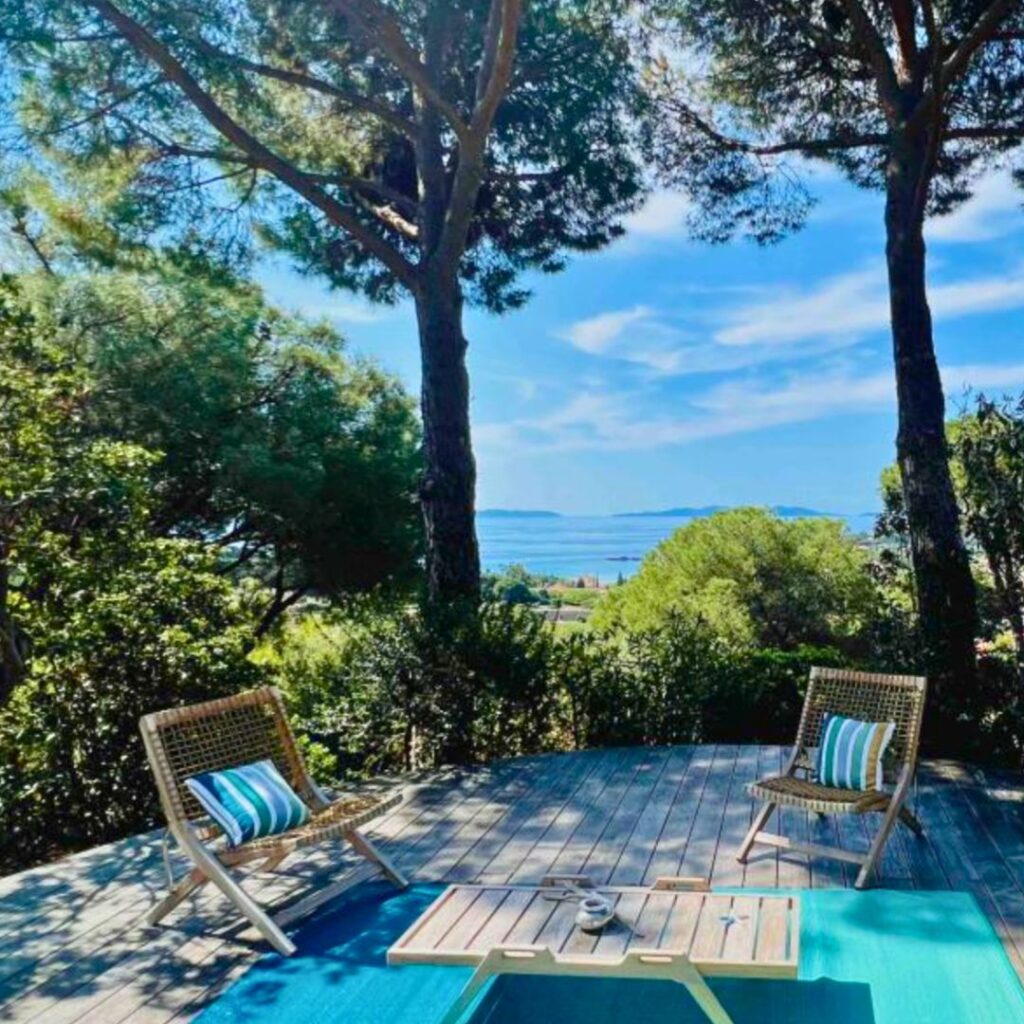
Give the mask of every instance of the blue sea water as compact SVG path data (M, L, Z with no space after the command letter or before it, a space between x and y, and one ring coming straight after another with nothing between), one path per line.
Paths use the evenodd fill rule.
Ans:
M691 521L691 517L667 516L624 517L604 516L560 516L556 517L510 516L493 517L484 515L476 519L483 566L486 571L498 571L512 564L524 565L532 573L569 578L595 574L602 582L613 583L621 572L624 578L633 574L645 554L680 527ZM840 516L854 534L870 532L874 519L870 515Z

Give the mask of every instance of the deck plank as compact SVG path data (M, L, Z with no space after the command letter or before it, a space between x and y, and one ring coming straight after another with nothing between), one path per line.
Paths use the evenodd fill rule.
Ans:
M655 849L663 833L693 755L693 747L676 747L671 748L660 776L649 797L639 814L635 816L635 823L610 878L610 885L638 885L642 884L654 854Z
M728 808L728 798L739 752L739 747L722 745L716 748L712 768L704 788L692 830L679 869L671 874L710 878L716 864L722 827Z
M523 869L545 837L551 842L555 833L554 827L567 807L575 804L577 795L600 768L605 759L600 752L594 751L589 757L577 756L572 757L574 770L563 773L551 783L544 787L544 798L534 805L530 815L516 823L517 827L507 835L503 844L479 871L478 880L498 883L507 882ZM544 860L542 853L539 859L545 870L549 862Z
M654 846L643 880L643 884L653 884L659 877L678 875L693 829L714 760L715 747L701 746L693 750L664 826Z
M581 826L588 811L601 797L609 781L625 757L625 750L613 749L603 753L593 772L585 778L543 831L530 850L510 874L509 880L516 883L534 883L553 870L555 864L571 838Z
M414 779L406 801L370 826L369 835L416 880L533 883L551 871L590 873L596 881L625 885L651 883L659 875L700 875L722 885L771 889L851 885L855 869L840 863L757 849L745 869L734 860L735 849L755 811L744 787L753 778L780 769L789 751L775 746L627 748L523 758L473 770L449 770ZM163 887L158 837L150 833L0 880L0 1021L44 1024L184 1024L247 968L265 949L212 888L202 890L157 929L141 920ZM1018 779L949 762L923 763L916 805L927 835L921 840L899 827L882 861L881 880L887 886L972 892L1002 940L1014 967L1024 979L1024 787ZM504 897L479 940L537 941L620 952L634 941L624 928L593 939L573 929L574 904L515 894ZM246 884L257 897L275 902L330 900L375 872L341 843L288 861L285 872L253 874ZM821 819L787 807L770 825L801 839L865 848L878 818ZM631 894L620 899L620 911L642 931L661 934L669 901ZM720 932L725 903L702 925L701 944L727 943L743 956L749 939L742 927ZM741 920L753 912L752 897L724 897ZM770 923L762 941L782 942ZM468 916L461 928L475 929Z

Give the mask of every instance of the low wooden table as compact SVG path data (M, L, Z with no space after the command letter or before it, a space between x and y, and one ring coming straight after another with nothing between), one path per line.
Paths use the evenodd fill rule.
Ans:
M476 966L475 972L441 1024L456 1024L488 979L500 974L564 975L676 981L686 987L713 1024L733 1024L706 981L706 977L796 978L799 958L799 898L783 895L731 895L692 890L693 880L659 879L653 888L617 887L594 889L612 899L618 917L598 935L586 933L574 923L578 905L565 883L555 878L540 886L488 885L455 885L448 887L388 951L388 964L425 963Z

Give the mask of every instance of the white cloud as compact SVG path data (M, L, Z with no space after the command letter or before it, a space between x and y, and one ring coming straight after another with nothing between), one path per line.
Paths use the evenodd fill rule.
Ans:
M889 305L884 270L880 268L847 273L830 278L803 292L789 291L778 297L741 306L725 314L723 325L714 333L715 341L728 346L766 345L788 345L814 339L858 339L866 333L886 329L890 322ZM983 312L1016 308L1024 305L1024 267L1004 274L930 285L929 290L930 305L935 319L952 318Z
M583 319L556 333L558 337L590 355L619 360L644 367L656 376L670 376L741 369L762 362L765 358L761 353L722 346L676 324L650 307L639 305L627 310L613 311Z
M885 409L895 403L895 387L892 372L859 373L839 365L814 372L794 374L776 383L727 383L713 388L693 398L683 415L651 415L649 393L580 392L563 406L542 417L481 425L475 432L480 446L508 450L540 452L637 450L685 444L707 439L752 432L774 426L812 421L846 413ZM947 392L1024 387L1024 364L978 364L946 367L942 375Z
M983 278L934 286L929 289L930 306L935 318L951 318L983 312L1011 309L1024 305L1024 272L1017 270L1010 274L998 277Z
M687 221L692 205L688 197L679 192L660 190L652 193L640 209L624 218L623 225L629 234L655 238L672 238L687 235Z
M869 335L888 331L890 318L888 293L884 268L869 268L829 277L805 289L777 288L773 292L762 289L742 300L733 292L720 306L709 311L688 301L674 311L657 310L644 305L604 313L575 322L556 335L588 355L635 364L657 377L730 372L777 362L795 362L857 346ZM1002 274L932 284L929 289L930 306L935 321L1024 307L1024 265Z
M651 315L651 309L642 305L637 305L631 309L604 313L596 316L578 321L557 335L582 351L595 355L606 352L621 336L628 327L645 320Z
M952 396L959 392L970 390L975 391L993 391L997 392L1001 389L1016 389L1024 385L1024 365L1018 364L967 364L947 367L942 370L943 385L947 396Z
M789 344L823 336L858 335L888 323L889 310L885 289L884 270L870 269L834 276L803 292L788 290L775 297L736 307L724 314L722 326L713 334L716 341L728 346Z
M926 224L926 234L929 240L952 243L967 243L987 241L1004 236L1024 228L1024 193L1014 182L1009 171L1002 169L983 176L976 184L973 197L950 214L932 219Z

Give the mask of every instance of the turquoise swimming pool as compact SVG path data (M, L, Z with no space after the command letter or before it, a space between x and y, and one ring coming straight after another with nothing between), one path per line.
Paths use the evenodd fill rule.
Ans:
M737 1024L1019 1024L1024 1021L1024 993L989 922L969 894L953 892L816 890L803 892L800 979L796 981L712 981L712 987ZM298 953L290 959L266 955L198 1019L207 1024L436 1024L471 974L470 968L423 966L387 967L386 949L436 897L440 886L414 886L401 892L380 884L360 889L303 925L295 935ZM466 1024L488 1024L703 1024L704 1019L682 987L670 983L509 977L497 980L481 997Z

